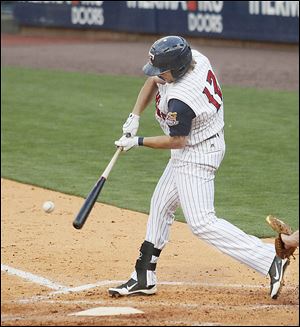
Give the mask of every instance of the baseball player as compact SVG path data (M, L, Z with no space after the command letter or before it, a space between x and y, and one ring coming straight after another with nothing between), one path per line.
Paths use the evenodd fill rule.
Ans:
M282 286L284 272L290 261L276 256L274 245L264 243L258 238L248 235L227 221L216 216L214 206L214 179L225 153L223 95L215 73L207 57L196 50L192 50L186 40L179 36L167 36L156 41L151 47L149 53L149 61L143 68L144 73L149 77L141 89L134 107L123 127L123 135L115 144L125 152L135 147L144 146L157 149L171 149L171 157L156 187L152 197L145 239L140 248L140 254L130 278L126 283L109 289L110 296L124 296L134 294L154 294L157 290L156 266L160 253L168 241L170 228L174 220L174 214L178 206L181 206L184 216L191 230L196 236L219 249L219 250L265 275L270 274L270 297L276 299ZM147 137L136 136L139 125L140 116L154 98L156 105L155 116L165 135ZM126 136L129 132L131 137Z

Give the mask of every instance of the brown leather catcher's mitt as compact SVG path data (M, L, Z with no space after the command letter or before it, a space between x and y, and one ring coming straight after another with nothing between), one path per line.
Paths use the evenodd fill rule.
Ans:
M291 235L292 234L292 230L290 226L277 218L275 216L269 215L266 219L267 223L271 226L271 228L279 234L277 238L275 240L275 246L276 254L283 259L288 258L293 255L296 249L296 247L291 247L293 248L286 249L283 242L281 238L281 234Z

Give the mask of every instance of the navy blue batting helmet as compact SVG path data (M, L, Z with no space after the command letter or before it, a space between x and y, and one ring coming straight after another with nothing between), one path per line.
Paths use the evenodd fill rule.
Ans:
M151 47L149 53L149 62L143 67L143 71L146 75L151 76L156 76L162 73L167 71L171 71L173 78L177 79L181 77L186 73L190 66L192 59L192 54L190 46L184 38L179 36L166 36L156 41Z

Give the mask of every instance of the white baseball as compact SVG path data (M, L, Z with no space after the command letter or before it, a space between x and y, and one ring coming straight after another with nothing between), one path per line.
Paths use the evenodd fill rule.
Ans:
M49 213L53 211L55 207L53 202L51 201L48 201L44 202L43 206L43 210L47 213Z

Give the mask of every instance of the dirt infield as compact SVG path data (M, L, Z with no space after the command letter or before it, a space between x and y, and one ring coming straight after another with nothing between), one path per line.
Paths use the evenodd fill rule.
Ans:
M59 326L74 325L97 326L207 326L243 325L254 326L299 326L299 253L298 249L286 273L286 284L277 300L269 299L269 278L256 273L194 237L186 224L175 222L171 229L170 241L162 253L157 270L159 281L157 294L149 297L133 297L113 299L108 296L107 288L128 278L137 257L139 248L144 239L147 215L97 203L83 229L79 231L72 228L72 222L84 199L7 180L1 178L1 283L1 326ZM97 73L126 74L142 76L140 69L144 63L149 46L149 42L95 42L72 39L29 37L14 35L1 35L1 60L2 66L9 65L39 68L59 69ZM273 89L298 90L299 84L298 69L298 52L281 50L210 47L206 45L200 49L210 57L223 84L230 85L252 86ZM131 307L141 310L142 314L92 317L69 316L69 314L96 307ZM55 211L48 215L42 211L42 203L51 199L56 205Z
M1 238L2 266L1 309L1 325L88 325L109 326L152 325L164 326L229 325L298 325L298 274L299 254L297 250L296 259L291 262L286 274L286 284L278 300L270 300L268 293L269 279L236 262L193 236L186 224L175 222L172 228L170 240L162 254L157 268L159 280L157 295L147 297L109 298L107 288L128 278L137 257L139 247L143 240L147 216L142 214L97 203L84 228L79 231L72 228L72 222L82 203L83 199L2 179L1 212L2 221ZM68 316L69 314L91 308L92 307L131 307L141 310L142 314L124 316L86 317ZM41 207L45 200L52 200L57 207L51 214L44 213Z

